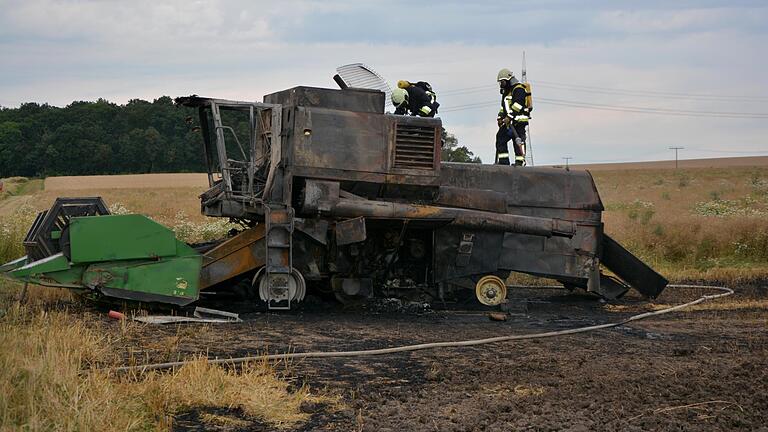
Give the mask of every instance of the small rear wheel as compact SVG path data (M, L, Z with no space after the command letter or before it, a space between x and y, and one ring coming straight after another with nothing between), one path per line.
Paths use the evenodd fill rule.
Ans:
M507 292L506 285L502 279L494 275L488 275L483 277L476 283L475 292L478 301L484 305L489 306L496 306L502 303L507 298Z

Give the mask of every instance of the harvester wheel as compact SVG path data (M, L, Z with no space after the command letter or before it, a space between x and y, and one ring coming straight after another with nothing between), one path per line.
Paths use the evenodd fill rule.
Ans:
M288 290L291 302L299 302L303 300L306 294L306 284L305 280L299 271L294 268L291 274L288 278ZM260 299L263 301L268 303L270 298L272 298L269 291L270 289L264 268L261 268L256 274L253 280L253 286L258 289Z
M502 279L493 275L488 275L481 278L476 284L475 291L477 299L483 304L487 306L495 306L501 304L506 299L507 293L506 285Z

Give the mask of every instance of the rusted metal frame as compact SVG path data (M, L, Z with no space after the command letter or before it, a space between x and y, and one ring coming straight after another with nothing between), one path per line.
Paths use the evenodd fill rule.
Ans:
M225 138L223 133L221 117L218 105L215 101L211 101L211 110L214 128L216 136L216 146L222 178L225 186L224 190L225 196L230 197L232 193L232 184L229 169L228 158L226 153Z
M262 197L265 202L272 201L271 195L273 184L275 180L276 172L281 163L282 157L282 105L271 105L272 109L272 129L270 139L270 167Z
M248 157L245 153L245 149L244 149L235 132L233 128L222 124L221 126L217 127L217 129L221 129L230 131L236 143L237 143L243 157L243 162L248 162Z
M216 261L216 264L202 268L201 273L200 290L205 289L216 284L229 280L235 277L261 267L265 265L265 256L260 252L263 248L259 247L259 240L230 254Z
M264 237L265 233L264 224L259 224L252 228L247 230L246 230L218 245L204 254L203 263L203 267L208 266L214 263L218 260Z
M251 203L252 205L255 198L254 193L254 180L256 169L256 151L255 151L257 143L256 136L256 126L254 112L254 108L252 104L249 108L249 129L250 133L249 140L249 146L250 162L247 169L248 177L248 193L251 197ZM256 109L256 115L258 115L258 109Z
M430 206L404 204L380 201L363 201L339 199L331 208L328 214L336 216L351 217L362 216L371 218L394 219L415 219L439 222L447 221L454 225L494 231L514 232L548 237L552 236L571 237L575 234L576 228L573 222L559 219L530 217L471 210Z
M225 189L225 196L230 199L237 199L250 202L253 206L259 200L254 196L253 185L253 177L255 173L255 158L252 156L250 161L242 161L248 165L249 185L248 195L242 195L234 193L229 172L232 169L227 162L225 139L223 129L232 127L226 127L222 124L220 108L227 108L248 110L251 118L250 130L251 154L254 155L256 143L255 139L256 131L254 116L259 114L260 110L270 110L273 117L272 132L270 139L273 154L276 140L279 148L280 138L280 124L281 106L276 104L270 104L255 102L248 102L218 99L202 99L210 108L216 134L216 144L217 154L220 162ZM271 164L268 176L268 184L271 188L270 179L274 177L275 164ZM209 176L209 185L213 185L212 172ZM244 153L242 146L235 136L242 153ZM210 160L207 165L211 167ZM265 187L265 192L269 191Z
M264 226L260 224L228 240L214 248L204 254L203 265L201 272L201 288L205 288L259 267L265 263L252 252L259 248L253 248L254 244L263 239L265 235Z
M210 107L204 106L198 106L198 112L200 121L200 125L203 137L203 146L204 162L206 166L208 179L209 183L209 187L213 187L214 185L212 160L211 162L209 152L211 144L210 137L210 131L208 125L208 117L206 111Z
M438 177L434 176L428 171L417 172L418 175L406 174L393 174L370 172L363 172L352 170L346 170L331 168L320 168L308 166L294 166L292 174L296 177L316 178L339 181L356 181L372 183L389 184L403 184L425 186L438 186L440 182ZM412 172L415 170L407 170Z

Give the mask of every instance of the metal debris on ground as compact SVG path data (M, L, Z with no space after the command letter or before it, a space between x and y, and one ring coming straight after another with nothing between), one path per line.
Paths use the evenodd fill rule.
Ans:
M505 313L495 312L492 312L488 313L488 318L493 321L507 321L508 317L509 316Z
M365 308L371 312L386 313L398 313L419 314L432 312L431 304L426 302L406 301L396 298L372 298L365 304Z
M206 308L196 307L192 317L167 315L157 316L145 316L132 318L136 321L152 324L187 323L187 322L200 323L229 323L242 322L238 314L229 312Z

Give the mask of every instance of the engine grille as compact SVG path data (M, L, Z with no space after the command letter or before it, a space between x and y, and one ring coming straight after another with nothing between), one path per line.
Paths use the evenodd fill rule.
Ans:
M426 126L418 126L398 124L396 127L394 168L427 169L434 169L435 159L435 128Z

